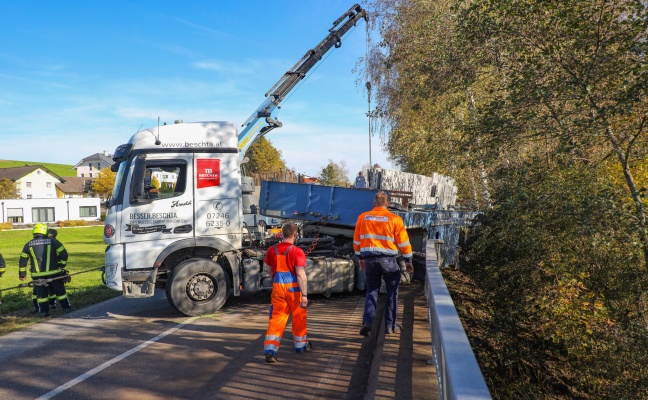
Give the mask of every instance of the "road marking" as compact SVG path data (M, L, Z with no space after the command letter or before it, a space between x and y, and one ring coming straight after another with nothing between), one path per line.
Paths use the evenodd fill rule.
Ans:
M143 349L180 329L194 321L200 318L200 315L189 319L164 332L157 336L112 359L73 379L53 390L39 397L37 400L47 400L82 382L112 365Z

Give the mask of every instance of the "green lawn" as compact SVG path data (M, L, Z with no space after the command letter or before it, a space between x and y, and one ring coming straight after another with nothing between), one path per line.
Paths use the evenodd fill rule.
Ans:
M73 169L73 165L46 163L44 162L30 161L0 160L0 168L6 168L21 167L27 165L41 165L53 172L55 174L62 177L67 176L77 176L76 170Z
M89 227L58 228L58 239L64 244L69 254L67 269L71 274L96 268L104 265L104 255L106 246L103 242L103 226L91 226ZM3 321L0 325L0 335L31 325L40 321L40 317L36 317L30 313L32 306L32 287L1 291L0 317ZM66 285L67 292L73 307L80 308L120 295L120 293L105 287L101 279L101 271L97 270L72 276L72 281ZM0 280L0 289L17 286L22 283L18 278L18 261L24 244L32 238L31 230L9 230L0 232L0 252L3 256L7 265L7 271ZM51 313L54 317L59 316L62 310L58 309Z

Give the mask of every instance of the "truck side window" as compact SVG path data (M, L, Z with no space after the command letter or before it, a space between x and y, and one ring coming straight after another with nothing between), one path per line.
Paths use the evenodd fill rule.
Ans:
M185 192L187 179L187 163L175 161L175 162L156 160L147 160L146 165L146 170L144 176L144 191L141 198L137 199L144 202L148 202L180 196Z

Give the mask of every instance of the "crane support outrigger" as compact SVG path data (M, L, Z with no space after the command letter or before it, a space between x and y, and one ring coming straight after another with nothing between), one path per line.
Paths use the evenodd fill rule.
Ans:
M243 124L243 129L238 135L239 158L243 158L248 148L258 139L272 130L283 125L275 118L280 104L291 91L322 58L332 47L339 48L342 43L342 37L361 19L367 19L367 12L360 6L356 4L333 23L333 27L329 29L329 34L314 48L308 51L294 67L285 73L281 79L265 94L266 99Z

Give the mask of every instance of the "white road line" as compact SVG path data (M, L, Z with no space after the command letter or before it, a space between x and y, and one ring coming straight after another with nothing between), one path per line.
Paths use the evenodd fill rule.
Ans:
M80 383L116 363L169 335L189 324L201 317L192 317L159 335L110 360L79 376L73 379L53 390L37 398L37 400L46 400L51 398Z

